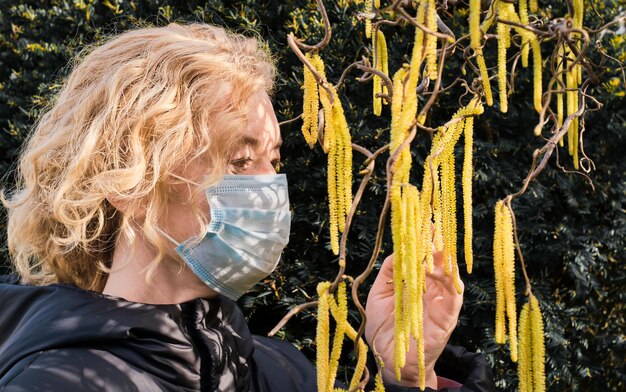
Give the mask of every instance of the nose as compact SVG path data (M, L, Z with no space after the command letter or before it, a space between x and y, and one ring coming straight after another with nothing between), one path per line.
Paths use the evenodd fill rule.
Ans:
M251 170L249 174L267 175L268 174L277 174L277 171L275 167L270 159L263 159L262 161Z

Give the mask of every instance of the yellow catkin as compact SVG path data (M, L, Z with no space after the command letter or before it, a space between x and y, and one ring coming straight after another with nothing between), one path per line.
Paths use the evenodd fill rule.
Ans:
M486 33L489 28L495 19L495 11L498 0L494 1L492 8L488 12L487 17L477 31L471 24L480 22L480 0L470 0L470 43L476 55L476 59L479 70L487 105L492 107L493 103L493 97L488 72L482 49L481 42L482 33Z
M426 51L427 69L428 77L432 80L436 80L438 75L437 58L437 37L432 34L426 34ZM436 32L438 28L437 23L436 0L428 0L428 4L426 20L426 24L429 29Z
M362 339L360 339L358 345L358 353L357 362L350 385L350 390L354 390L355 387L360 383L366 364L368 348ZM356 331L351 327L349 327L353 334L350 338L354 341L356 335Z
M441 157L442 162L441 167L442 210L443 216L444 262L444 271L446 275L451 276L452 270L452 263L456 261L455 247L456 243L456 201L454 185L454 155L453 150Z
M318 85L310 69L305 64L304 69L304 81L303 86L304 90L303 105L303 120L302 133L308 145L312 148L317 140L318 116L319 105L318 92ZM306 57L310 62L312 58L311 53L306 53Z
M519 392L533 392L532 373L532 340L530 318L530 302L526 302L523 306L520 314L518 326L519 349L518 366L518 378L519 384L518 386Z
M335 155L336 153L337 195L338 203L337 208L339 231L343 232L346 217L352 203L352 154L351 137L341 102L338 97L333 107L333 118L335 133L337 135Z
M576 58L569 47L565 47L565 51L567 60L566 67L566 86L568 90L566 94L567 98L567 116L569 116L576 112L578 107L577 82L576 67L572 67L571 64ZM571 156L575 156L577 148L576 147L578 126L577 119L573 119L570 123L567 134L568 138L568 151ZM576 165L577 158L573 162Z
M571 139L572 145L570 154L572 155L573 159L574 168L579 169L578 149L579 137L579 118L575 117L571 123ZM579 86L579 65L575 65L571 71L569 72L571 80L571 87L570 87L573 91L571 92L572 104L572 113L574 113L578 110L579 104L578 88ZM575 55L571 52L572 62L575 58Z
M409 335L411 331L411 327L413 320L413 316L415 312L413 308L416 300L417 276L416 264L417 240L415 236L416 231L415 210L415 202L417 198L417 190L415 186L408 184L404 188L404 194L403 203L405 204L404 209L406 213L405 217L406 221L405 228L406 226L405 242L404 240L406 261L405 269L406 281L405 285L407 294L406 301L407 305L405 315L405 335Z
M360 382L365 368L368 348L363 339L364 338L360 338L358 344L358 349L357 364L351 380L349 389L353 390ZM356 340L357 332L350 324L346 322L345 329L345 333L353 342ZM333 317L338 318L339 312L337 303L334 301L330 301L330 309Z
M344 135L343 139L344 145L344 160L343 164L344 182L343 181L344 188L343 192L344 198L344 211L347 216L349 213L353 202L352 185L353 178L352 167L352 161L353 159L351 138L345 117L343 114L343 109L341 109L341 116L342 120L339 122L343 123L342 129Z
M328 153L330 141L334 138L333 113L332 107L329 95L327 90L320 86L318 90L319 92L319 98L322 105L325 120L324 125L324 136L322 146L323 152ZM326 77L325 76L324 63L319 55L312 56L311 62L322 77L325 82Z
M516 311L514 262L515 263L513 228L512 218L510 209L506 205L502 205L503 220L502 243L503 271L505 290L506 312L509 324L508 328L511 359L513 362L517 362L517 316Z
M473 263L472 238L473 238L472 211L472 188L473 166L473 117L468 117L465 122L464 135L465 140L464 149L464 156L462 176L463 205L464 217L464 253L468 275L472 273Z
M383 392L385 391L384 384L383 382L381 373L380 372L376 374L375 379L375 387L374 391L377 392Z
M386 40L384 34L381 30L377 30L376 38L373 41L373 47L375 44L377 55L375 61L375 68L380 71L388 75L388 57ZM372 79L373 81L373 91L374 113L376 116L380 116L382 109L383 99L377 96L378 93L388 94L387 88L383 83L381 77L374 75Z
M533 33L514 25L514 28L522 38L522 64L526 67L528 50L529 45L533 53L533 83L534 91L533 102L535 110L539 113L542 111L542 60L540 46L537 36ZM499 3L498 10L500 17L517 24L528 25L527 5L521 1L520 4L520 16L517 15L513 4L503 2ZM498 29L499 43L503 41L506 48L510 46L509 25L501 26L498 23ZM535 132L541 133L541 128L536 126ZM503 72L506 77L506 70L502 71L499 63L499 72ZM499 62L501 54L499 45ZM505 63L506 61L506 51L505 53ZM503 27L506 30L502 31Z
M336 160L334 139L329 145L328 160L327 189L329 197L330 241L332 251L336 256L339 253L338 215L337 211L338 207L338 200L336 180ZM328 137L327 133L324 137Z
M411 57L411 61L408 80L406 86L406 90L403 101L402 116L400 123L406 125L411 123L415 117L417 112L417 97L416 90L420 74L421 65L424 59L424 32L420 29L416 27L415 32L414 44ZM427 1L421 1L418 6L417 13L415 18L418 23L425 24L426 7Z
M470 0L469 20L470 32L470 40L471 46L474 50L478 66L487 103L490 107L493 103L491 88L488 73L481 45L482 32L480 26L480 22L481 0Z
M418 283L417 248L418 244L416 212L418 200L418 192L416 187L412 185L408 185L404 188L406 196L405 200L406 208L406 227L407 235L405 240L406 270L406 293L405 330L405 337L410 337L412 333L417 325L417 313Z
M401 120L402 103L404 99L403 95L404 91L404 86L403 81L407 73L407 68L402 67L394 74L393 81L393 97L391 109L392 112L391 117L391 142L390 149L396 150L400 142L399 137L400 124Z
M325 122L324 127L323 149L327 154L327 190L329 198L329 225L331 250L336 256L339 252L338 231L338 216L337 212L338 208L337 188L336 179L337 178L336 147L335 125L333 109L328 91L324 88L319 87L319 98L323 108ZM317 54L311 57L311 62L325 82L325 73L323 61ZM338 101L338 96L334 93L334 99Z
M380 56L380 70L387 76L389 76L388 59L388 50L386 40L384 35L381 31L380 50L381 55ZM382 91L384 95L389 93L387 86L381 80L382 86ZM383 100L383 104L388 104L387 100Z
M443 235L444 231L443 224L443 218L444 214L442 201L443 199L441 182L439 178L439 170L437 165L435 168L436 172L433 178L434 185L432 210L434 225L433 241L436 251L444 251L444 239Z
M496 19L497 12L500 1L501 0L494 0L491 4L490 8L488 10L484 20L483 21L480 26L482 33L486 33L491 27L493 23Z
M382 98L378 97L377 95L382 92L381 87L381 78L377 75L375 73L372 79L373 83L373 95L372 93L373 101L373 112L375 116L380 116L382 111ZM376 47L377 57L374 61L375 68L378 69L379 67L379 59L380 55L378 42L379 40L378 35L372 37L372 48Z
M400 370L404 365L405 357L408 346L409 337L405 332L408 328L409 323L404 313L405 305L405 279L406 267L404 261L406 249L406 195L403 199L402 184L407 183L411 165L411 158L408 145L399 154L393 166L392 182L390 192L392 237L394 252L394 284L395 296L394 307L395 311L394 322L394 369L397 377L400 378ZM415 116L416 104L415 88L412 93L409 85L405 89L403 81L406 73L403 66L394 76L394 98L392 108L392 121L390 147L390 153L394 154L401 145L408 134L410 124ZM409 72L413 72L413 63ZM411 116L410 110L415 110Z
M372 23L370 18L365 18L365 33L367 38L369 38L373 35L371 33L372 31ZM368 14L372 12L372 0L365 0L365 6L364 8L366 13Z
M336 323L335 333L333 339L332 349L330 355L328 370L326 390L332 390L334 386L342 347L347 324L347 317L348 313L347 306L347 299L345 282L341 281L337 288L337 311L332 313ZM334 301L331 297L329 301Z
M501 112L506 113L508 110L507 85L506 51L507 47L505 37L508 37L507 26L503 23L497 23L496 27L498 36L498 61L497 61L499 93L500 101L500 108Z
M530 10L531 12L536 13L538 8L538 4L537 0L530 0Z
M574 0L573 2L574 14L573 23L574 21L574 27L579 28L581 28L583 23L584 13L584 0Z
M534 94L533 98L534 106L535 110L540 114L542 110L542 60L540 46L538 39L533 35L530 41L531 46L533 55L533 74Z
M511 15L511 8L513 8L513 4L508 3L505 1L500 1L498 4L498 18L505 20L511 20L510 13ZM501 27L504 29L502 33L498 33L498 40L504 43L505 48L509 48L511 44L511 38L510 34L511 26L502 22ZM513 9L513 13L515 14L514 9Z
M402 219L405 215L404 206L401 200L401 190L398 184L397 191L399 208L397 222L401 222L396 228L397 233L394 239L394 266L393 270L394 292L394 366L396 377L400 381L400 369L405 365L406 343L406 337L404 331L404 314L403 310L404 300L404 266L403 262L404 252L403 246L404 240L402 237L403 231L402 229L403 223Z
M420 203L420 211L421 233L422 240L421 243L422 246L418 248L418 260L426 259L428 266L428 271L433 274L434 267L431 249L432 249L431 234L431 204L433 189L431 164L429 163L432 159L431 157L427 157L424 166L424 173Z
M350 134L341 103L334 86L328 85L334 99L332 106L327 89L319 88L319 98L323 108L325 119L323 149L328 155L328 176L327 181L329 200L329 218L331 250L336 256L339 252L339 230L343 231L346 216L352 202L352 151ZM314 55L310 60L325 81L324 63L318 55Z
M502 246L502 236L504 223L503 214L503 203L500 199L496 204L495 209L495 226L493 252L494 266L494 274L496 290L496 304L495 327L495 342L502 345L506 342L505 327L505 287L504 282L505 278L504 274Z
M420 281L420 286L419 290L420 294L418 298L417 306L418 320L417 335L416 340L418 356L418 369L420 376L420 389L423 390L425 389L425 366L424 343L423 314L423 308L422 293L425 289L424 284L424 280Z
M532 333L532 357L533 381L534 391L539 392L544 392L546 388L545 385L545 357L544 334L544 329L542 316L540 307L536 298L532 294L530 299L531 305L530 313Z
M328 289L331 283L327 282L322 282L317 285L318 301L318 315L316 337L316 344L317 348L316 355L317 383L318 387L318 391L325 391L328 377L329 345L330 336L329 335L330 324L329 315L329 298Z
M338 126L336 107L336 103L333 107L333 117L331 120L333 124L335 140L330 142L332 147L329 151L329 156L331 153L335 156L334 160L335 168L334 172L336 176L335 183L336 188L335 192L337 196L336 210L338 229L341 234L343 232L345 224L345 217L343 192L344 188L344 174L343 170L344 162L344 141L343 143L344 134Z
M485 94L486 102L488 106L493 106L493 96L490 83L489 76L484 57L482 50L482 48L478 47L480 48L475 48L476 58L482 82L484 94Z
M573 55L569 47L565 47L565 56L567 60L564 67L566 71L565 72L566 86L568 91L566 92L567 102L567 116L569 116L576 111L576 109L574 97L576 94L574 90L576 87L573 73L570 68L570 64L573 60ZM567 132L568 140L568 151L571 156L573 156L574 144L574 128L575 124L574 121L571 121Z
M400 276L402 295L403 298L401 311L402 315L402 325L404 340L404 347L407 352L409 350L410 338L410 322L409 311L410 305L408 291L408 269L411 262L408 258L409 245L411 241L410 238L408 212L409 206L408 200L410 196L408 193L410 185L404 183L401 187L402 195L401 205L400 209L402 225L401 226L401 240L400 247L402 248L401 271Z
M470 37L471 47L475 49L481 46L480 16L481 8L481 0L469 0L469 21Z
M421 299L421 288L420 284L424 268L423 259L418 259L418 250L421 245L421 236L420 205L420 196L419 192L415 186L411 186L411 196L409 202L408 216L410 217L410 227L409 232L412 238L410 250L407 255L410 262L408 278L409 283L408 295L408 299L411 304L410 312L408 316L410 319L410 332L414 337L417 336L418 318L419 316L417 310L417 304Z
M521 58L522 65L525 69L528 65L529 43L529 34L521 34L522 41ZM519 19L521 24L526 25L530 25L528 14L528 0L519 0Z
M563 74L564 56L564 52L563 45L559 45L557 51L557 66L556 70L557 84L557 89L561 90L565 89ZM565 93L559 92L557 94L557 124L559 131L562 126L564 118L564 102L563 98ZM562 148L563 144L563 136L559 140L559 144Z

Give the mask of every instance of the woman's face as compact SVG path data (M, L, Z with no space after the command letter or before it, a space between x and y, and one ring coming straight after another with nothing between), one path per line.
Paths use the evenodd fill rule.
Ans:
M279 126L269 97L264 91L251 98L247 108L248 124L240 145L231 158L225 174L276 174L280 161L280 154L279 149L282 143ZM190 207L193 195L188 184L174 184L172 188L171 196L166 208L166 212L159 222L159 226L177 241L181 242L199 233L200 227ZM187 165L180 176L199 182L207 173L207 167L202 164L200 160L194 160ZM209 206L204 194L200 193L196 202L209 217Z

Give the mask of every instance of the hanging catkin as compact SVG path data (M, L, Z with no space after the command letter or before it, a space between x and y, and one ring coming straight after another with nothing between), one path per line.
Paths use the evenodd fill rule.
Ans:
M347 300L345 282L341 281L337 288L337 293L336 312L331 312L336 322L336 326L329 361L326 390L332 391L334 386L337 371L347 323ZM330 299L331 303L334 301L331 295Z
M392 237L394 248L394 369L397 379L405 362L411 339L416 340L420 381L420 388L425 390L425 373L423 333L423 303L422 296L426 289L425 282L426 268L433 272L431 223L441 217L442 225L444 257L446 274L453 276L453 281L458 293L462 292L458 275L458 268L456 258L456 205L454 146L462 134L471 130L473 122L467 123L467 118L481 114L484 109L477 96L465 107L457 111L447 126L441 127L434 137L431 151L424 165L424 175L421 193L415 186L408 183L408 171L404 165L410 164L410 156L398 166L392 178L392 187L390 191L392 210ZM401 109L397 100L404 96L402 82L406 72L403 67L394 76L394 99L392 107L392 153L402 142L401 122L397 118ZM435 219L437 208L442 213Z
M480 0L470 0L469 22L470 30L470 43L476 55L476 59L479 70L487 105L491 106L493 103L490 81L482 49L481 38L482 40L482 30L480 24L480 18L481 4Z
M366 17L365 20L365 33L367 38L371 38L372 26L372 24L371 19ZM372 0L365 0L364 7L365 13L368 14L372 12Z
M535 296L531 292L529 300L523 307L520 314L519 327L519 344L520 348L518 364L519 392L545 392L545 354L543 321L540 306Z
M563 126L564 114L564 93L565 87L563 75L565 59L564 54L564 50L563 45L558 45L557 52L557 65L556 69L557 87L558 90L557 95L557 126L559 130ZM559 146L563 147L563 136L559 140Z
M519 0L519 18L521 23L526 26L530 25L528 14L528 0ZM529 47L528 35L524 34L522 38L521 59L522 65L525 69L528 65L528 61Z
M408 144L398 154L393 166L392 180L390 192L392 237L394 252L394 309L394 367L396 378L400 380L400 369L404 366L406 353L409 347L410 335L410 317L404 313L407 307L404 281L406 272L405 259L406 250L405 239L407 235L406 226L407 203L409 199L403 189L403 185L408 183L411 166L411 156ZM394 98L392 104L392 111L390 153L395 154L411 131L411 126L417 114L417 97L416 90L420 67L423 59L423 32L416 27L415 38L410 67L408 71L408 77L405 84L406 69L402 66L394 76ZM416 19L421 23L425 21L425 1L418 6Z
M516 311L514 262L515 264L514 247L513 228L511 212L508 206L503 206L504 223L502 244L503 248L503 263L505 279L506 305L506 310L508 321L510 353L512 362L517 362L517 316Z
M545 357L544 334L544 327L542 315L540 307L536 297L530 295L531 307L530 312L532 328L532 354L533 380L534 390L538 392L545 392Z
M426 34L426 51L427 71L428 77L432 80L436 80L438 75L437 56L437 37L432 34ZM426 26L435 33L438 28L437 23L436 0L426 0L428 1L426 17Z
M329 331L330 327L329 310L329 296L328 289L330 286L330 282L320 282L317 287L318 301L317 323L316 338L316 361L317 381L318 391L325 391L328 379L329 343L330 335Z
M387 46L385 36L381 30L377 30L376 38L373 38L373 42L372 45L376 47L375 68L388 76L388 61ZM376 97L378 93L387 94L387 86L383 83L382 78L375 74L373 77L373 111L376 116L380 116L383 104L387 102L380 97Z
M303 121L302 132L308 145L312 148L317 140L319 103L318 92L318 86L314 76L310 69L304 64L304 76L303 87L304 91L303 104ZM308 60L311 61L313 56L310 52L305 55Z
M463 205L464 225L464 252L467 270L468 274L472 274L473 264L472 240L473 236L472 213L472 188L473 166L473 116L469 116L465 121L464 136L464 156L462 176Z
M523 305L520 315L518 324L519 332L518 331L519 343L518 372L518 378L519 382L518 386L519 392L533 392L532 373L532 338L530 310L530 301Z
M515 262L512 215L509 207L501 200L496 203L495 211L495 230L493 251L494 255L494 267L496 287L496 317L495 340L497 344L505 344L505 312L509 322L508 328L511 358L512 362L517 362L517 316L516 312L514 262Z
M565 54L568 60L566 75L567 97L567 115L570 116L578 110L579 105L578 88L582 81L582 68L580 64L573 64L576 58L576 56L570 47L565 44ZM579 169L579 118L575 117L570 123L568 131L568 150L573 159L574 168ZM573 3L573 15L570 15L573 29L582 29L584 13L584 0L575 0ZM573 44L579 53L581 49L581 37L580 33L574 32L570 35L574 42Z
M352 203L352 148L351 137L343 108L335 87L327 83L323 63L319 56L313 56L311 61L334 97L334 101L331 105L330 97L327 90L323 87L318 90L324 113L324 136L323 147L328 156L328 176L327 183L329 199L329 220L331 249L336 256L339 252L339 232L343 232L346 218Z
M341 321L344 325L343 330L345 331L345 335L354 342L356 340L357 332L347 321L347 299L344 285L343 289L339 288L337 301L330 299L329 304L330 310L333 317L338 323ZM360 383L365 368L368 348L363 339L364 338L360 338L358 344L358 355L357 362L350 385L350 391ZM329 378L327 385L334 386L334 376L331 381ZM344 310L340 310L341 305L345 307Z
M506 52L509 45L509 28L505 23L497 22L496 25L496 29L498 37L498 58L497 62L499 94L500 102L500 108L501 112L506 113L508 110L507 83ZM498 2L497 14L499 18L505 18L505 8L506 6L504 2Z
M506 297L504 281L505 280L504 273L502 246L503 216L503 212L502 207L503 203L501 200L496 203L495 210L495 226L493 250L494 269L496 292L495 334L495 341L499 344L505 344L506 340L505 329L505 299Z
M432 158L434 172L428 175L435 175L432 181L434 185L433 196L433 218L435 225L435 236L440 224L437 220L441 219L444 255L444 269L446 274L455 276L458 269L456 261L456 239L457 235L456 222L456 199L455 176L454 147L462 134L466 135L466 146L465 151L466 155L463 166L463 182L464 216L468 217L465 223L466 258L471 264L471 158L471 147L472 141L467 139L469 133L473 132L473 117L482 113L484 109L478 98L474 98L466 107L460 109L453 117L450 125L439 130L433 139L430 158ZM460 293L460 285L455 277L455 286ZM437 209L441 209L441 214L437 214ZM441 174L439 179L437 173Z

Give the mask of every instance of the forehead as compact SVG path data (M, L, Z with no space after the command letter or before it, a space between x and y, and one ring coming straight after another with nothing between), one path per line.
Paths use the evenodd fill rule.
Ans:
M273 147L281 143L280 130L269 96L265 92L254 95L249 102L246 108L247 114L247 126L238 141L238 145L242 145L256 147L268 145Z

